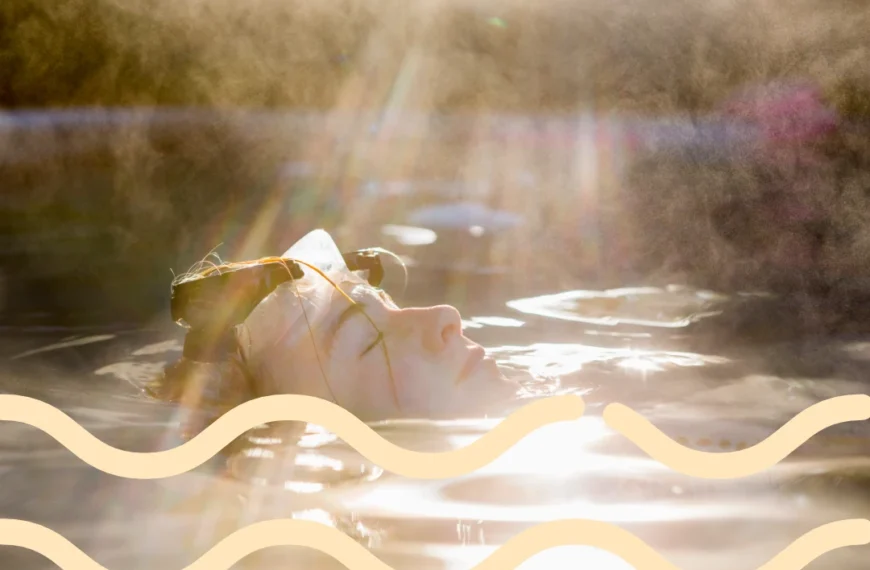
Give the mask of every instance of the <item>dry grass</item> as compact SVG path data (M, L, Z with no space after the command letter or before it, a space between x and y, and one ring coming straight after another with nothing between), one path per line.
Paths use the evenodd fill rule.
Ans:
M6 75L0 83L0 104L7 106L101 104L198 104L222 106L281 106L328 108L351 105L379 107L386 103L427 110L485 109L568 112L586 106L650 113L700 112L710 108L726 92L744 83L785 76L811 77L835 92L844 81L867 82L870 13L862 2L809 0L627 0L596 2L578 0L455 2L383 0L331 0L315 3L299 0L273 0L200 2L167 0L63 0L47 3L30 0L6 0L0 8L0 61Z

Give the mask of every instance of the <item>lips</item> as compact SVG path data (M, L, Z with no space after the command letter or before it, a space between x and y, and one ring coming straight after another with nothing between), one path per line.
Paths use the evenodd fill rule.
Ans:
M470 348L468 356L457 379L457 385L467 379L477 366L486 356L485 351L482 346L474 346Z

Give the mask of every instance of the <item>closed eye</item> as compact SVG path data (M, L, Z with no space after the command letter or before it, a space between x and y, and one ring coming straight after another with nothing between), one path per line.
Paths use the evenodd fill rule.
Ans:
M327 345L331 348L335 337L346 322L348 322L355 314L364 317L368 322L378 333L376 339L360 354L359 358L362 358L383 341L383 334L377 326L368 316L366 312L366 308L365 297L372 298L377 298L386 304L392 304L390 297L382 290L369 287L364 288L360 287L357 294L363 298L346 307L336 321L330 328L326 335L327 341Z
M378 330L378 334L374 342L365 349L360 356L361 358L367 354L379 344L383 341L383 332L379 331Z

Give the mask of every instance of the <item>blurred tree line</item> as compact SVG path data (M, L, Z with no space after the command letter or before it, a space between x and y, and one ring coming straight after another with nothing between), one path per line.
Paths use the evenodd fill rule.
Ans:
M402 105L430 110L487 109L530 112L567 112L592 105L599 108L646 112L702 111L713 107L728 91L748 83L794 75L819 81L835 98L867 101L851 93L870 79L870 13L865 2L850 0L622 0L616 3L581 0L443 2L394 0L252 0L247 2L171 0L4 0L0 5L0 106L8 108L84 105L181 105L330 108L336 105L378 106L394 100L399 90Z
M737 87L783 78L814 79L847 118L870 119L870 13L864 0L626 0L611 2L584 0L247 0L1 0L0 5L0 109L93 106L195 106L216 109L380 109L388 106L435 112L569 113L588 108L665 117L710 112ZM295 191L296 186L276 187L276 173L283 161L305 160L312 140L286 133L280 141L264 138L256 145L230 121L160 133L149 127L90 133L53 131L32 136L10 131L0 132L0 183L6 206L0 210L0 275L17 293L32 298L31 307L61 313L85 300L111 313L137 304L150 312L146 297L164 302L171 269L180 270L215 246L221 229L244 224L272 196ZM421 155L409 177L469 160L458 145L446 145L443 156ZM12 164L7 150L32 159ZM51 146L67 150L55 156L46 151ZM336 192L328 183L316 192Z

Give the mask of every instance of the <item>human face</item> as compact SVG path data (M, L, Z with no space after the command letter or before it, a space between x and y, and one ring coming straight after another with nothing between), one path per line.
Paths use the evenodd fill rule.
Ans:
M359 282L344 282L339 287L358 304L353 304L337 290L332 297L328 311L311 332L292 346L278 347L284 353L272 355L277 359L288 363L287 383L274 387L273 391L308 394L334 401L364 421L394 418L440 418L480 416L497 403L506 401L516 394L517 386L503 377L494 360L486 356L483 348L463 335L460 315L455 308L443 305L420 308L399 308L384 291Z

